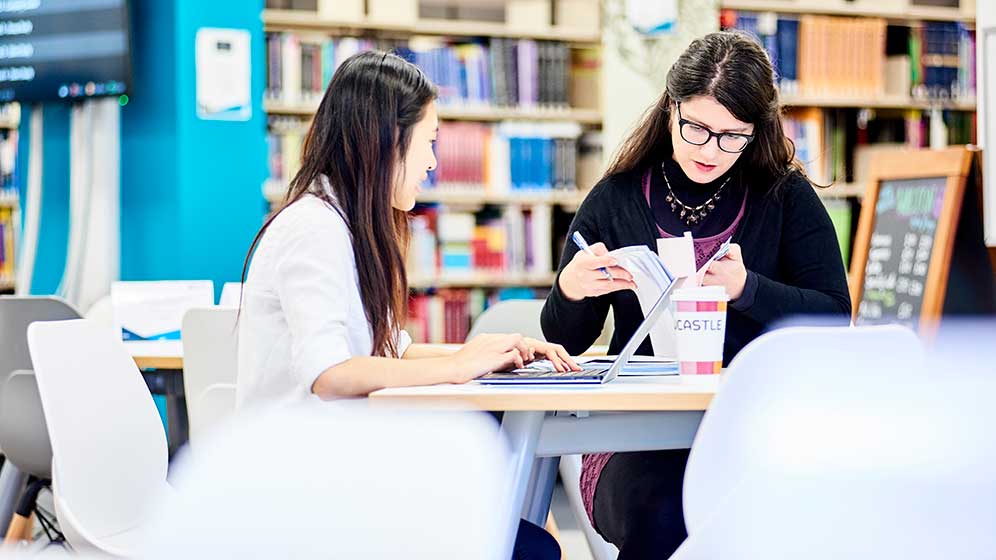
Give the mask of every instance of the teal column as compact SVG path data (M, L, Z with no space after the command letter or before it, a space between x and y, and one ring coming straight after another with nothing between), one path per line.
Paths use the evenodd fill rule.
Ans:
M245 253L267 210L260 188L267 174L266 121L262 106L265 72L264 38L261 17L263 0L217 0L208 3L188 0L167 3L154 0L133 1L134 86L131 101L122 113L122 278L130 280L179 279L211 279L218 294L224 281L238 281ZM195 107L195 35L203 27L247 29L251 34L252 118L245 122L200 120Z

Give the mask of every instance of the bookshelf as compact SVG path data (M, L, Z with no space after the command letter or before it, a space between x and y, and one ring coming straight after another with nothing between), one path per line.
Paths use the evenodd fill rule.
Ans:
M498 107L462 107L438 106L438 114L441 119L454 121L498 122L508 120L552 121L569 121L587 125L600 125L602 121L602 112L592 109L568 108L520 108ZM264 110L270 115L282 115L304 117L311 117L317 109L317 104L288 104L271 100L264 103Z
M480 273L467 276L452 275L444 277L440 276L429 277L421 276L414 276L409 279L409 285L411 289L448 288L506 288L523 287L550 288L557 275L552 272L548 274L514 274Z
M967 111L975 111L976 103L974 99L960 100L945 100L915 99L910 96L889 95L876 97L816 96L788 94L780 97L781 104L788 107L814 107L837 108L918 110L937 108L946 110Z
M20 106L16 103L8 103L0 106L0 293L12 293L15 289L15 248L17 244L17 234L20 228L20 211L17 187L15 183L18 136L18 129L20 118Z
M288 10L266 9L262 15L265 32L283 32L306 31L340 35L353 33L372 34L397 37L417 35L472 38L479 37L522 38L568 42L578 44L600 44L601 34L572 29L522 30L509 27L503 23L432 19L420 19L412 24L401 24L366 21L355 22L324 19L303 10Z
M429 189L418 194L416 198L417 202L423 204L439 204L456 207L478 207L486 205L506 206L511 205L534 206L558 206L569 209L576 209L583 201L587 192L576 192L540 191L532 192L526 191L502 194L469 190ZM280 203L286 190L286 185L276 182L268 181L264 187L264 197L272 206Z
M601 30L597 24L581 28L576 12L560 27L551 21L535 30L495 22L420 18L409 24L385 23L365 19L340 21L302 10L264 9L261 15L267 37L267 91L263 109L268 115L271 173L262 190L272 207L283 198L288 180L295 172L301 143L333 70L347 55L372 48L395 50L421 67L441 91L437 106L441 123L437 151L439 167L417 198L407 265L412 302L408 328L417 342L462 342L470 321L492 301L506 297L543 297L555 280L555 266L568 222L587 194L578 188L593 184L589 175L602 166L598 131L603 125L600 96Z
M827 1L819 2L808 0L721 0L721 8L758 12L774 12L786 14L812 14L854 17L870 17L883 18L895 23L904 24L926 20L971 23L975 21L974 11L968 12L958 8L919 6L902 6L897 4L891 9L881 7L882 2L871 0L860 0L856 2Z
M806 164L807 172L816 182L832 186L817 190L835 226L846 267L854 244L854 230L868 178L870 160L876 152L976 143L975 1L961 0L959 8L913 6L911 0L721 0L721 27L738 29L756 36L772 58L779 80L786 132L795 144L798 158Z

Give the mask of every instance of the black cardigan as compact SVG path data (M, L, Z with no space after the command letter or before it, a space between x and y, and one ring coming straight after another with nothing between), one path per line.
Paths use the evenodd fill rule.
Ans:
M833 315L846 325L852 312L842 257L832 222L814 190L802 176L794 175L774 193L749 188L745 213L733 236L733 242L741 245L747 276L744 293L729 306L724 351L724 363L728 363L741 349L777 320L794 315ZM571 225L560 266L560 272L579 250L569 241L572 231L579 230L589 243L603 242L609 250L635 245L646 245L656 253L657 227L642 190L642 172L628 172L603 179L583 201ZM627 290L575 302L567 299L559 290L559 274L542 310L541 323L546 340L562 344L573 356L582 353L596 340L601 331L610 306L614 312L615 328L609 348L609 354L617 354L644 319L636 294ZM638 354L653 355L649 336L640 346Z

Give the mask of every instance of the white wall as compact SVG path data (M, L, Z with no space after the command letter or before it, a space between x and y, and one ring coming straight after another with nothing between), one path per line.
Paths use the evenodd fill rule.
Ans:
M602 81L603 101L603 152L606 164L646 110L663 92L667 71L680 54L693 39L718 29L718 0L679 0L679 18L675 33L664 35L648 44L637 38L636 32L612 16L623 9L625 0L604 0ZM626 57L620 51L620 46L634 45L638 48L633 57Z
M983 171L984 187L984 214L986 243L990 246L996 246L996 176L996 149L986 149L988 143L996 143L993 137L996 133L996 76L996 2L987 1L977 3L976 27L977 39L977 66L978 142L983 149L984 167Z

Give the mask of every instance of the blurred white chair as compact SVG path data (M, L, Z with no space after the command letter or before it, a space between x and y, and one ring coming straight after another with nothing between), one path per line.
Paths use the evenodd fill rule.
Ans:
M488 333L517 333L540 340L545 340L540 324L540 314L545 300L530 299L500 301L487 308L474 322L467 337L468 340L479 334Z
M181 329L184 359L183 383L187 406L190 444L199 447L199 441L207 430L235 411L235 387L238 365L237 334L238 308L193 308L184 315Z
M348 558L425 560L443 558L499 558L508 518L507 493L511 460L489 417L468 413L436 413L371 409L364 402L310 403L299 407L252 411L205 436L211 455L183 452L174 460L174 480L178 498L164 507L145 556L151 558Z
M221 307L232 307L236 308L240 307L242 284L241 282L225 282L223 286L218 305Z
M85 312L84 317L109 328L113 326L114 321L112 304L110 294L106 294L94 302Z
M171 492L166 480L167 447L164 429L151 395L134 362L119 339L106 329L86 319L33 323L28 330L28 341L53 452L53 487L56 514L68 542L76 549L93 549L117 556L134 556L143 544L147 509L151 502Z
M996 525L996 487L990 473L996 458L996 446L987 432L996 418L990 401L983 404L962 379L927 374L925 351L913 332L899 326L845 328L789 328L766 334L749 344L734 360L697 433L684 476L684 514L690 537L673 557L683 560L713 558L884 558L991 557L996 549L992 526Z

